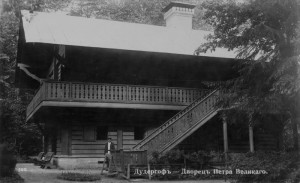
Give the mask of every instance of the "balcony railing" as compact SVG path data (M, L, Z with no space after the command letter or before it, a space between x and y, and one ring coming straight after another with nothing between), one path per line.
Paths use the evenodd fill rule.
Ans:
M27 117L31 115L39 104L43 101L50 101L73 102L89 102L112 103L133 103L140 104L173 105L181 105L186 106L188 105L201 96L208 92L202 89L184 88L154 86L121 85L113 84L80 83L78 82L67 82L49 81L45 81L41 86L27 108Z

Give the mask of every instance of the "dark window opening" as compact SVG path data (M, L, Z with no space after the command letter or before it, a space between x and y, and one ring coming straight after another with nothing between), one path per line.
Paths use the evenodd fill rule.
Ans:
M100 140L107 140L108 138L108 127L106 126L101 126L97 127L97 133L96 131L97 135L97 138L95 139Z
M95 141L95 127L93 126L85 126L84 128L83 137L84 141Z
M135 127L134 130L134 140L142 140L144 138L145 130L143 127Z

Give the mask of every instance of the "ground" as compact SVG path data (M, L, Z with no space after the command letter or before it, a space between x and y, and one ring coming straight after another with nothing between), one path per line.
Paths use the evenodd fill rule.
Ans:
M74 181L66 181L58 179L57 180L57 175L61 174L61 172L65 170L51 169L42 169L39 167L29 163L19 163L16 168L21 177L25 180L25 183L71 183ZM191 183L225 183L225 181L223 180L204 180L198 181L200 180L190 181L159 181L143 180L139 179L141 180L131 180L131 182L157 183L160 182L166 183L170 182L174 183L178 182ZM106 177L104 175L101 181L95 181L91 183L128 183L129 181L123 179ZM91 173L99 173L100 175L100 170L79 170L81 171L88 171Z

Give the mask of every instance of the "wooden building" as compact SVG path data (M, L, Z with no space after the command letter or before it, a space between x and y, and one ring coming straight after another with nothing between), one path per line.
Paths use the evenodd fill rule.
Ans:
M166 27L86 18L50 13L22 11L18 50L18 63L16 78L19 87L36 89L36 93L27 109L27 121L37 123L43 130L45 151L55 151L55 159L59 166L65 168L73 168L84 163L91 164L104 159L104 144L109 136L119 149L129 150L134 149L148 150L148 154L156 150L162 153L176 147L189 151L204 148L218 150L241 150L241 143L234 146L230 145L231 136L235 137L234 133L228 136L226 120L222 121L214 105L218 100L218 92L202 83L206 81L216 82L231 79L237 75L232 67L235 62L235 53L219 47L215 52L208 52L199 56L193 54L199 45L205 42L205 38L210 32L192 29L193 5L178 3L172 3L164 9L166 22ZM246 151L254 149L253 138L249 141L248 135L243 147ZM253 137L252 132L250 127L250 137Z

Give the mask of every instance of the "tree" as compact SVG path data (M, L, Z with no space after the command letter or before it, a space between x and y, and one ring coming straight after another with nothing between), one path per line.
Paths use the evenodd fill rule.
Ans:
M88 1L81 1L70 7L71 11L70 15L77 16L82 16L90 18L95 18L111 20L122 21L126 22L147 24L163 26L165 23L161 10L169 4L172 0L154 0L150 1L146 0L142 0L132 1L126 0L120 1L123 3L117 3L114 1L108 1L90 0ZM196 5L195 11L195 15L193 19L193 25L194 29L210 30L211 28L201 17L204 11L201 5L202 0L187 0L189 1L182 1L186 3L191 3Z
M54 3L56 1L46 0L32 1L8 0L3 2L3 11L0 18L0 86L0 143L7 143L11 149L14 149L16 153L26 155L31 155L41 149L41 133L36 125L32 123L27 123L25 119L26 108L32 97L34 92L31 90L19 89L14 86L14 81L17 53L17 46L20 11L22 9L27 9L38 8L45 11L56 10L64 6L63 5L66 1Z
M207 1L202 5L206 10L204 18L208 23L214 27L214 34L208 37L208 42L200 46L196 53L200 54L209 50L213 50L217 47L224 47L230 50L237 50L237 58L241 59L236 66L239 72L239 76L235 79L226 83L225 86L229 91L230 95L223 95L223 107L234 107L248 114L250 123L256 121L255 116L260 116L269 113L284 116L286 120L290 120L293 124L294 140L294 149L298 150L297 118L299 121L300 107L299 103L300 97L299 89L300 85L300 34L299 22L300 2L297 0L279 0L275 1L271 0L262 1L258 0L248 0L243 3L239 3L229 0L222 1Z

